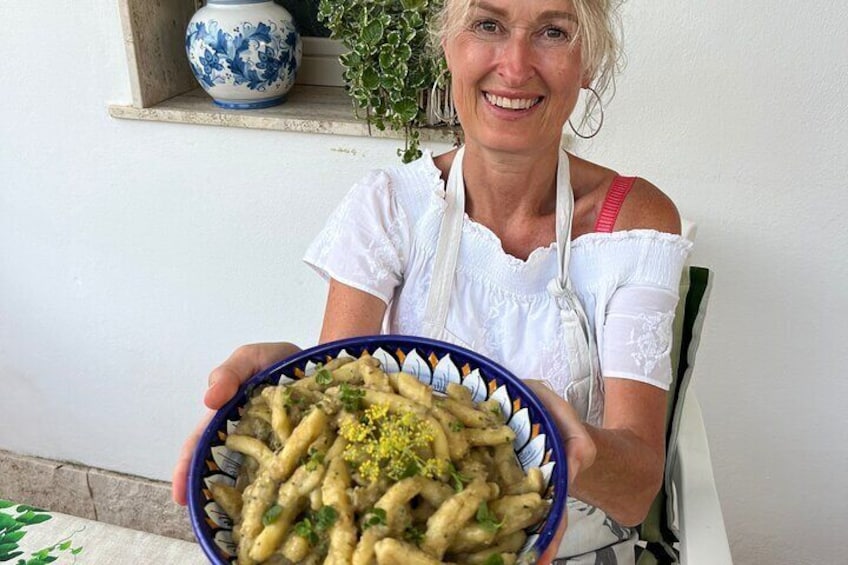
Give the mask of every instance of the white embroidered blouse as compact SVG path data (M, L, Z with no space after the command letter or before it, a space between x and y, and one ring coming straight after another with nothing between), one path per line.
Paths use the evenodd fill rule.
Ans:
M373 171L352 187L306 252L304 260L320 274L378 297L388 305L383 327L385 333L419 335L429 288L436 244L445 207L445 187L430 152L411 164ZM682 268L693 244L680 236L647 229L621 232L585 234L573 240L569 274L574 288L583 304L598 346L602 376L637 380L668 390L671 381L670 348L672 323ZM518 376L543 380L564 397L570 378L558 307L546 286L557 273L556 244L534 250L525 262L505 253L496 234L465 216L455 279L446 325L448 338L498 362Z

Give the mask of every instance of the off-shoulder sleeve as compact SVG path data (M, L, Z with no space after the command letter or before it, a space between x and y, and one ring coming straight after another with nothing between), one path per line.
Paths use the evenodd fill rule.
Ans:
M374 171L352 187L328 219L326 225L309 246L303 260L326 279L334 279L342 283L376 296L388 304L394 293L394 289L402 283L409 242L409 228L403 211L393 193L391 179L385 171Z
M679 283L681 274L693 244L680 236L648 230L634 230L590 237L581 242L582 252L577 259L584 265L591 289L585 298L595 322L595 331L603 376L635 380L668 390L672 380L672 371L670 358L674 315L679 298Z
M628 285L617 290L608 305L601 356L604 376L631 379L653 385L665 390L670 388L672 373L670 354L671 350L673 321L678 298L678 290L656 286L642 286Z

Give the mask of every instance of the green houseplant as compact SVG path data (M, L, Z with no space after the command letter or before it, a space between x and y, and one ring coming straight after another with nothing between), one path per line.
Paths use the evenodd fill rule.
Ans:
M367 122L381 130L388 128L405 133L405 147L397 151L405 163L421 156L417 126L425 125L427 120L427 101L431 88L443 73L444 61L433 56L429 43L428 30L430 19L441 5L441 0L320 0L318 16L331 32L331 37L340 40L349 51L340 57L347 88L358 111L364 111Z

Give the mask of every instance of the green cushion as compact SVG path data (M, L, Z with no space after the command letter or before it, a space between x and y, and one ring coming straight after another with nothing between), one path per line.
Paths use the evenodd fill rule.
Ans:
M671 357L674 378L668 393L668 405L666 414L667 448L664 485L654 501L648 515L639 528L640 539L644 542L645 548L639 551L637 565L673 564L678 562L678 553L673 544L678 541L672 529L669 505L671 499L669 473L676 456L676 439L684 397L689 386L707 306L712 279L710 271L706 268L693 266L683 271L680 287L680 300L675 317Z

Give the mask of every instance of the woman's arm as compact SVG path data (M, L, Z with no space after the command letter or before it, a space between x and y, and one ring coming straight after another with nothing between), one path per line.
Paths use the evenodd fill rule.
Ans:
M637 525L643 521L662 483L665 455L665 432L666 392L654 386L629 379L607 378L605 382L605 406L603 427L586 426L595 443L597 452L594 464L578 475L572 486L573 496L602 508L620 524L628 526Z
M565 439L569 468L569 495L601 508L621 525L634 526L643 521L661 484L664 469L666 392L654 386L626 379L606 378L605 383L605 406L603 427L596 427L583 423L570 405L540 381L527 381L550 411Z
M379 334L386 309L386 304L380 299L368 293L331 279L329 287L320 339L321 343L334 340L365 335Z
M571 488L572 495L601 508L622 525L637 525L643 521L662 483L665 457L667 391L655 386L634 380L608 377L604 379L605 398L604 419L601 428L585 426L597 449L595 463L578 474ZM645 228L676 234L680 234L680 217L674 204L660 189L644 179L638 179L625 201L615 225L616 231Z

